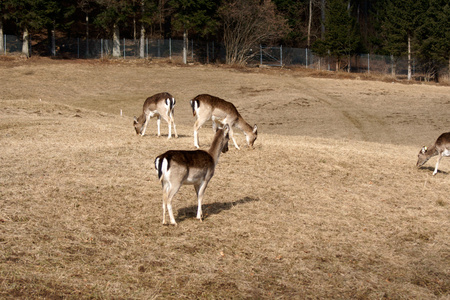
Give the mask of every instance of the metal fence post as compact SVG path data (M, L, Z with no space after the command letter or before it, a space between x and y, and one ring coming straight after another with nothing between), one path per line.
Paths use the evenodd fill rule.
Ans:
M103 59L103 39L101 39L101 59Z
M124 60L126 55L125 50L125 37L123 40L123 54Z
M282 45L280 45L280 67L282 67L283 63L282 64L283 59L282 52Z
M260 43L260 64L262 67L262 46Z
M194 44L192 39L191 41L191 50L192 48L191 57L192 61L194 61Z
M161 57L160 46L160 39L158 39L157 42L157 55L159 59Z
M306 68L308 68L308 48L305 48L305 56L306 64Z
M327 68L328 66L328 71L330 71L330 63L329 59L330 55L330 50L328 50L328 64Z
M7 36L5 33L4 38L4 52L6 56L7 50L6 52L7 42Z
M172 42L170 37L169 39L169 57L171 61L172 59Z

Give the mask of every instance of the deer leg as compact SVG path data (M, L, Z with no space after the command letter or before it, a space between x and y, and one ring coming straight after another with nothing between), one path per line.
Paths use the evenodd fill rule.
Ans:
M166 215L166 209L167 197L166 193L163 193L163 205L162 203L163 209L163 219L162 224L165 225L166 223L165 217Z
M201 120L198 118L194 124L194 146L197 148L199 148L199 144L198 131L201 126L206 122L206 118L205 120Z
M165 225L166 223L166 211L168 200L168 195L170 191L170 184L167 182L163 182L162 186L163 190L163 219L162 224Z
M177 135L176 127L173 116L173 114L171 111L170 115L170 119L173 125L174 133L176 138L178 138L178 133Z
M232 126L229 126L229 135L233 142L235 146L238 150L240 150L239 146L237 144L236 140L235 140L232 128Z
M168 131L169 131L168 135L168 139L170 139L172 135L171 130L171 123L172 119L171 119L170 115L162 115L163 119L168 123Z
M160 134L161 136L160 131L161 117L162 116L158 116L157 119L157 128L158 134L157 132L159 138Z
M151 116L150 115L150 114L146 116L146 118L145 122L143 126L144 126L144 128L141 134L141 136L144 136L145 132Z
M437 160L436 164L435 169L432 175L436 175L438 171L438 167L441 159L442 159L443 155L442 153Z
M170 223L173 225L177 226L177 224L174 217L172 207L172 200L175 194L177 193L181 186L181 183L176 183L172 182L172 184L168 190L167 197L167 209L169 213Z
M207 182L205 181L204 181L199 184L194 186L197 194L198 204L197 216L196 218L200 220L201 223L202 221L202 215L203 217L202 210L202 202L204 193L207 186Z

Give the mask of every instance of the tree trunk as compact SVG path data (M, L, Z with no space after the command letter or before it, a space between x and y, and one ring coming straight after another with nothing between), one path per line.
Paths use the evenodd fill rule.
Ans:
M56 50L55 33L55 26L54 26L49 30L50 46L50 53L52 57L56 56Z
M312 15L312 0L309 0L309 16L308 23L307 40L307 47L310 48L311 42L311 33Z
M24 28L23 35L22 52L27 58L30 57L29 46L29 33L27 28Z
M140 37L140 58L145 58L145 31L144 24L141 24Z
M187 37L187 33L186 29L184 29L183 36L183 64L187 64L187 45L188 41Z
M321 0L321 32L321 39L324 39L325 35L325 14L326 6L325 4L326 0Z
M120 57L120 40L119 31L119 27L116 22L113 26L113 57Z
M412 72L411 51L411 36L412 35L408 34L408 80L411 80L412 78Z
M396 76L396 61L394 59L393 55L391 55L391 65L392 63L391 72L391 76L394 77Z
M85 53L87 59L89 56L89 16L87 12L86 14L86 51Z
M347 72L350 73L351 71L351 57L349 54L348 61L348 65Z
M145 30L144 23L141 19L140 39L140 58L145 58ZM145 0L142 0L141 3L141 17L143 18L145 12L144 1Z

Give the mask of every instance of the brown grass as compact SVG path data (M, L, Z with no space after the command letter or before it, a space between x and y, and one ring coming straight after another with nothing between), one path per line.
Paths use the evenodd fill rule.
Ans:
M443 159L439 174L431 176L434 158L420 170L414 167L420 146L434 141L441 132L448 131L449 88L432 85L406 85L366 80L312 78L297 70L244 70L214 66L184 66L131 61L55 61L34 59L26 61L0 61L0 162L0 298L203 299L351 299L443 299L450 296L449 160ZM187 101L199 93L211 93L234 102L248 122L260 126L255 150L233 148L221 156L215 175L206 191L204 207L205 218L202 224L195 219L196 208L194 188L184 186L174 199L174 211L179 227L162 226L162 194L153 166L154 157L169 149L193 149L192 125L194 121ZM178 99L175 115L180 139L156 138L156 122L152 119L145 137L135 136L131 117L140 113L146 96L168 90ZM209 124L199 131L201 147L207 148L213 136ZM243 134L237 131L238 144L245 144ZM162 123L162 133L167 134L167 125Z

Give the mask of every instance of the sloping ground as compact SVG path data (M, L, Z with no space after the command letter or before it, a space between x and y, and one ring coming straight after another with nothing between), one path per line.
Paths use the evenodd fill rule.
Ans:
M156 138L153 119L145 137L134 136L130 116L119 117L117 107L123 107L126 112L133 109L135 102L111 103L112 109L98 109L110 103L103 98L91 109L87 100L80 105L71 96L60 101L69 105L39 100L35 94L28 97L18 97L0 101L0 289L1 298L138 298L142 299L243 298L271 299L276 298L357 298L428 299L448 297L450 292L449 173L449 162L443 159L440 173L431 177L433 159L421 170L414 167L418 147L400 143L368 142L343 137L329 138L299 135L280 135L275 128L271 134L263 131L271 126L263 124L254 150L232 148L221 156L215 175L206 191L204 208L205 218L202 223L195 219L196 206L194 189L189 186L183 187L174 199L174 206L178 227L162 226L161 191L153 166L153 158L168 149L193 149L191 117L185 103L178 103L178 139ZM200 131L201 147L207 148L212 137L212 130L206 126ZM248 105L256 109L249 119L254 122L260 119L256 112L257 100ZM236 136L239 144L244 144L243 134ZM353 126L343 135L353 135ZM348 110L360 115L356 106ZM167 134L167 126L162 124L163 134Z

